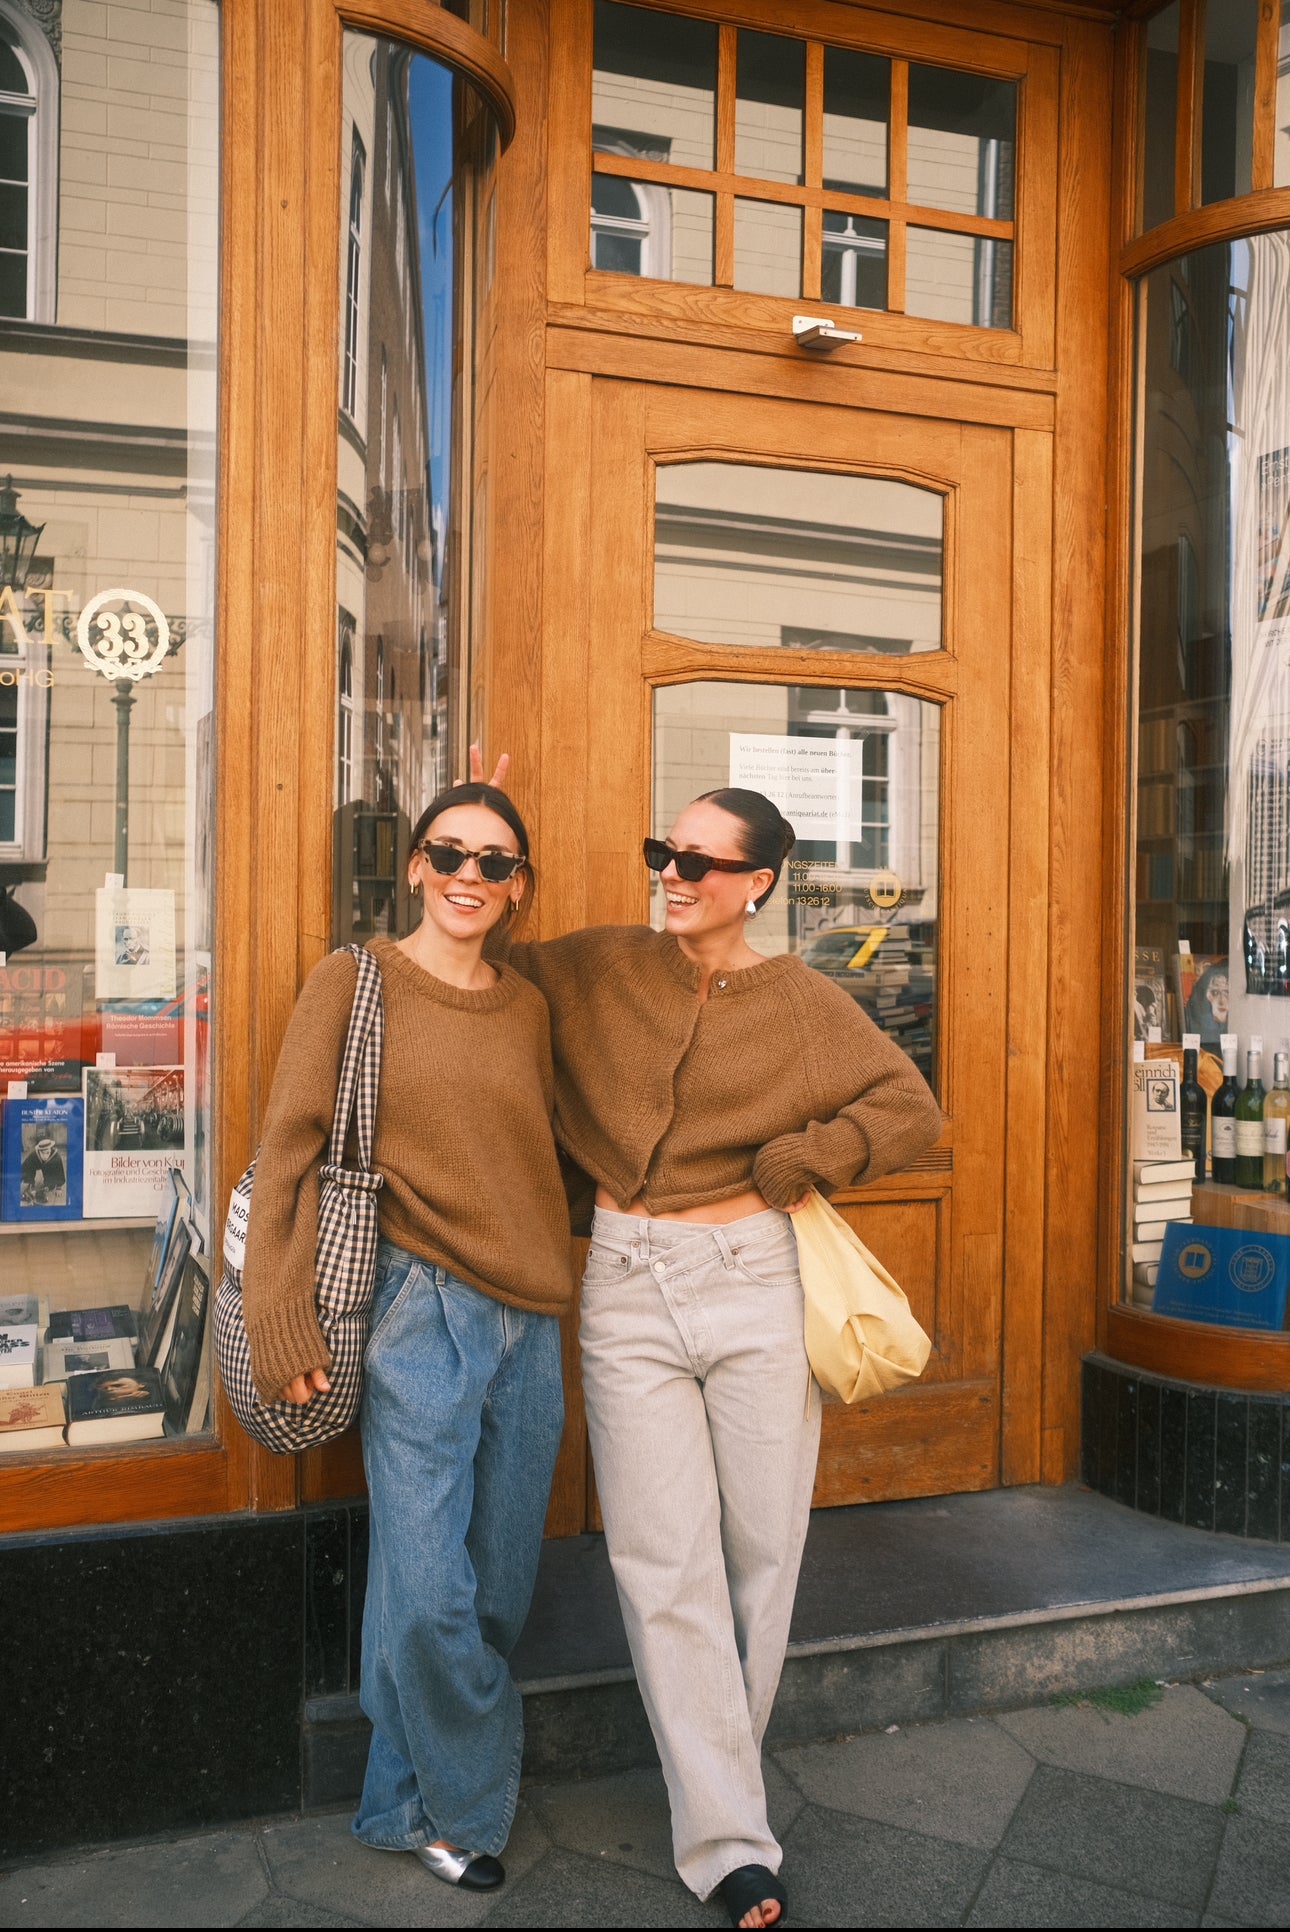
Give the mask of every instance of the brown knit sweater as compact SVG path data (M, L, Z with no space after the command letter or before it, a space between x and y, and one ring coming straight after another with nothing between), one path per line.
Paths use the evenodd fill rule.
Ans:
M542 998L515 972L503 966L498 983L479 992L456 988L426 972L386 939L370 944L383 976L384 1040L372 1162L385 1181L377 1197L381 1236L426 1261L441 1265L489 1295L526 1310L557 1313L570 1301L572 1286L569 1216L551 1126L553 1079L548 1018ZM243 1286L255 1386L269 1400L297 1375L330 1364L313 1303L318 1177L330 1131L357 973L353 957L339 952L321 961L299 996L277 1063L254 1182Z
M816 1184L840 1186L902 1168L937 1141L943 1124L939 1106L916 1068L844 991L791 955L714 976L706 1002L699 997L700 973L671 936L643 927L601 927L510 948L508 960L543 992L550 1008L556 1071L556 1132L562 1148L625 1209L639 1196L654 1214L716 1202L755 1187L776 1207L785 1208Z

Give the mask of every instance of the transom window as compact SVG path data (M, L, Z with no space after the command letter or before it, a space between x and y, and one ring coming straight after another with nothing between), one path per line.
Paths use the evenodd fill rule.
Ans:
M1005 329L1013 327L1017 82L825 45L805 39L706 22L607 0L596 0L592 120L593 174L590 257L593 269Z
M37 102L33 82L16 47L0 35L0 316L25 317L29 312L29 257L31 242L32 136Z

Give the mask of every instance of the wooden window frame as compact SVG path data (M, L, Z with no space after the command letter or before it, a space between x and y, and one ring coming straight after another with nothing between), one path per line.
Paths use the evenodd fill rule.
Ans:
M807 41L807 103L803 186L738 175L734 167L734 62L738 25L783 34L786 20L771 0L742 0L737 26L714 0L635 0L634 4L719 22L715 169L708 171L591 152L594 0L566 0L552 26L552 94L562 108L550 125L551 214L547 282L552 302L604 320L630 315L653 324L706 324L727 334L732 328L790 341L791 316L805 305L862 334L866 346L958 355L977 363L1053 367L1056 185L1039 161L1056 151L1060 56L1053 45L842 6L831 0L802 0L793 13L792 36ZM1018 88L1014 217L1010 222L907 203L907 79L910 60L1012 80ZM716 194L714 287L667 283L590 269L587 243L592 169ZM835 193L821 186L822 112L813 112L825 45L884 55L892 60L888 199ZM906 232L910 225L1011 241L1014 248L1014 326L1006 330L904 315ZM736 196L804 208L804 288L817 291L790 298L734 290L733 205ZM887 310L843 308L820 301L821 218L825 207L889 222Z
M419 0L223 0L221 7L221 231L216 716L216 874L213 1199L217 1205L255 1147L280 1042L303 978L330 946L334 703L316 703L318 689L333 691L336 675L335 549L341 221L341 48L346 27L399 39L468 77L494 110L503 147L515 131L515 85L495 45L453 14ZM325 1451L303 1458L275 1457L252 1442L236 1423L216 1377L215 1435L84 1453L0 1457L0 1534L288 1509L317 1492ZM346 1438L326 1492L359 1493L353 1440ZM223 1232L219 1208L213 1213L212 1250Z

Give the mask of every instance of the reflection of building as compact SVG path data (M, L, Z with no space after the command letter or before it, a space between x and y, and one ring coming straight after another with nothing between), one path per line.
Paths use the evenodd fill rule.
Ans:
M383 45L370 60L361 43L350 43L346 68L347 234L341 258L340 451L337 512L338 577L336 819L334 858L335 930L365 934L399 928L407 908L402 859L409 828L438 782L435 746L443 720L437 694L446 664L446 630L436 593L440 572L430 496L426 330L418 193L409 97L410 59Z

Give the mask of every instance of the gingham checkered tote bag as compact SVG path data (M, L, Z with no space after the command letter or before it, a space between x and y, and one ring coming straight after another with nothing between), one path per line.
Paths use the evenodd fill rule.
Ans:
M224 1269L215 1297L215 1348L220 1371L236 1417L246 1431L274 1453L288 1454L319 1446L345 1432L359 1411L378 1243L377 1195L384 1179L371 1166L383 1037L381 973L372 954L362 947L349 946L358 966L357 984L341 1069L327 1161L320 1168L316 1265L316 1294L319 1323L331 1353L330 1391L315 1394L306 1405L261 1401L254 1386L242 1299L242 1272L256 1160L251 1162L233 1190L225 1231ZM351 1116L356 1130L358 1167L343 1165Z

